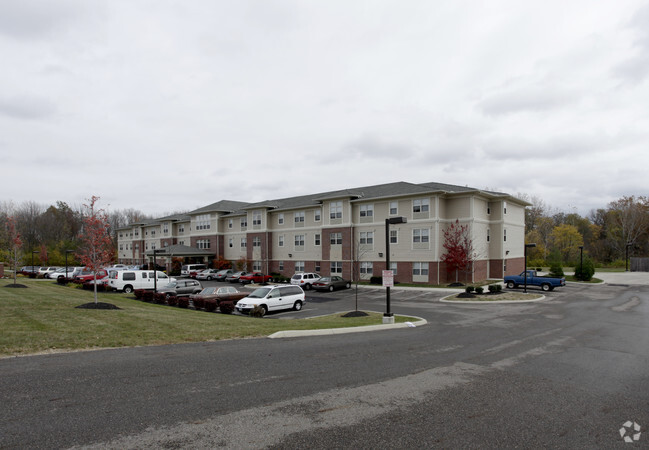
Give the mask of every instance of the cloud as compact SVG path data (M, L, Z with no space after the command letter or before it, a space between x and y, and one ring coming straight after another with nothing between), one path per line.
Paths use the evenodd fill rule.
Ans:
M0 1L0 34L18 39L40 39L64 30L66 26L74 22L85 8L84 1L62 0L53 1L45 0L26 0L14 1Z
M626 26L626 30L636 36L630 51L633 55L625 59L613 68L614 75L626 82L632 85L636 85L646 80L649 76L649 6L645 6L636 12Z
M532 83L524 86L506 86L489 95L477 104L478 109L485 114L491 116L498 116L526 112L550 112L558 109L562 109L575 104L580 100L581 96L578 89L565 87L556 84L542 83Z
M55 105L46 98L33 96L16 96L18 97L0 98L0 114L11 118L33 120L46 118L55 114L57 109Z

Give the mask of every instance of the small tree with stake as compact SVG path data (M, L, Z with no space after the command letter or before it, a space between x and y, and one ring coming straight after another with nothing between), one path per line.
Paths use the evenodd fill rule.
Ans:
M102 209L97 209L95 206L100 197L92 196L88 205L84 204L85 212L83 220L83 229L81 234L79 250L77 250L76 255L84 266L93 272L95 306L97 303L97 280L96 275L98 270L109 264L113 261L114 252L113 243L110 234L110 226L107 213Z
M20 234L16 228L15 220L13 216L9 216L7 219L7 229L11 247L11 253L14 271L14 287L16 284L17 268L19 259L18 257L18 253L23 244Z
M463 271L467 273L471 270L474 256L472 240L469 235L469 229L468 225L460 225L456 218L456 222L444 230L444 242L443 246L446 252L441 258L441 261L445 263L448 272L455 271L456 282L458 282L458 272Z

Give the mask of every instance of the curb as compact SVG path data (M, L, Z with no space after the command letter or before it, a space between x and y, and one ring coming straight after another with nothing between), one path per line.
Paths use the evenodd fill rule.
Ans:
M390 324L384 324L353 327L327 329L309 330L286 330L277 332L270 335L267 337L272 339L279 338L315 336L343 334L365 332L404 328L411 328L425 325L428 323L425 319L417 317L417 322L410 322Z

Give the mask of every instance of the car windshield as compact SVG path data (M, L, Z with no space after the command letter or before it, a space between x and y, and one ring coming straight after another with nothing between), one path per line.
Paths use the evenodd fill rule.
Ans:
M178 283L176 282L171 282L164 286L167 288L173 288L177 287Z
M248 298L262 298L266 297L266 296L270 290L270 288L258 288L250 294L249 293Z
M209 288L204 288L200 293L200 295L210 295L214 294L217 288L213 287L207 287Z

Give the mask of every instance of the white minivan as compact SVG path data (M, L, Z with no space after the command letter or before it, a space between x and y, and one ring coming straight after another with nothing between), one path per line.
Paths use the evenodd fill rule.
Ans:
M185 276L189 277L192 276L192 273L196 273L203 270L207 269L207 268L206 264L189 264L187 265L182 265L181 268L181 276Z
M159 271L135 270L110 270L109 275L109 281L108 285L110 289L131 293L136 289L154 289L155 286L161 287L177 279L168 277L164 272Z
M305 300L305 294L301 287L292 285L275 285L273 286L267 286L258 288L246 297L238 301L235 306L236 310L243 314L249 314L255 306L261 307L264 315L268 312L286 309L301 310Z

